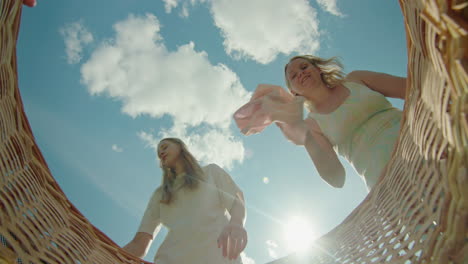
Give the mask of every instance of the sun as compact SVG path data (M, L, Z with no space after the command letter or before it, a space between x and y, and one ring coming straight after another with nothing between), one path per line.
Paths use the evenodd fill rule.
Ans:
M290 219L287 223L284 230L285 234L285 238L288 246L288 249L294 251L299 251L303 252L307 249L309 249L316 237L316 234L311 226L311 221L306 221L303 217L295 216Z

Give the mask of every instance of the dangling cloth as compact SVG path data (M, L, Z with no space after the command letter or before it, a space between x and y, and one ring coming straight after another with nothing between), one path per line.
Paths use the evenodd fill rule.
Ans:
M260 84L257 87L252 97L248 103L238 109L233 116L237 125L243 134L248 135L259 133L275 121L285 133L291 134L304 133L301 131L297 131L287 124L292 124L298 121L302 121L303 115L303 107L304 97L296 97L289 93L283 88L276 85Z

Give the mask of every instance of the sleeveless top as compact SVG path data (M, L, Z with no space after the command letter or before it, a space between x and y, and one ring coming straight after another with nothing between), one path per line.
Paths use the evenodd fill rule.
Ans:
M323 133L328 139L334 147L335 151L349 161L357 172L364 180L369 191L378 180L382 171L390 159L393 149L398 137L402 112L398 109L393 107L389 101L381 93L374 91L366 86L355 82L346 82L342 84L349 89L350 94L340 106L334 112L327 114L321 114L310 112L309 117L316 120Z

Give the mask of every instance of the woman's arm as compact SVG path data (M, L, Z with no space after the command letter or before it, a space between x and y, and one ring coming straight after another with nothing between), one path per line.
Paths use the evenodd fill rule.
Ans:
M387 97L405 99L406 89L406 78L399 77L383 73L367 71L353 71L347 75L346 80L351 81L359 82L364 84L373 90L382 94Z
M148 251L153 239L152 235L149 234L144 232L137 232L135 236L128 244L123 247L124 250L140 258L141 258L145 257Z
M345 171L343 166L339 160L337 155L333 148L332 144L330 142L322 133L316 121L308 117L305 121L308 128L306 133L304 145L318 172L322 179L335 188L341 188L344 186L345 178Z
M291 124L292 123L276 122L277 126L280 127L285 137L297 145L303 145L306 149L320 176L324 180L333 187L338 188L343 187L345 180L345 171L334 150L332 145L322 132L316 121L310 118L305 119L305 120Z
M223 228L218 238L218 247L221 248L223 256L229 259L236 259L245 248L247 243L247 233L244 227L244 224L246 215L245 202L243 194L241 190L233 180L230 175L216 164L212 164L210 168L213 170L215 184L219 194L222 207L229 211L230 217L230 221Z
M244 198L242 192L239 192L235 201L230 211L229 212L231 216L230 222L226 225L218 238L218 247L222 249L222 253L224 257L228 258L233 260L238 258L240 254L245 248L247 244L247 233L244 227L246 211L245 206Z
M161 227L160 218L159 205L161 198L161 192L162 188L158 187L153 193L148 203L144 214L141 221L139 228L134 237L128 244L123 247L123 249L132 254L138 257L142 258L146 255L153 240L153 239L158 233Z
M230 222L231 223L236 224L242 226L244 226L246 217L246 213L244 197L242 192L238 192L236 198L237 198L234 202L233 206L229 212L231 217Z

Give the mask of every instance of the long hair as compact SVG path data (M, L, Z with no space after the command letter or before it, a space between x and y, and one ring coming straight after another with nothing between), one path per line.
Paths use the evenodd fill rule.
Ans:
M185 170L184 181L182 187L186 187L190 189L194 189L199 185L199 181L203 180L204 174L202 168L194 157L189 151L187 147L183 141L177 138L163 138L160 142L166 141L170 141L176 144L180 147L180 151L179 158L183 162L184 170ZM173 190L174 181L176 176L174 170L165 166L161 166L163 171L162 184L162 196L161 203L169 204L173 200L173 196L174 188Z
M325 59L311 55L300 55L292 57L284 67L285 79L287 86L290 92L292 88L287 76L287 68L292 61L299 58L303 59L307 61L320 70L321 74L321 78L324 84L328 87L333 87L340 84L344 82L345 75L343 71L343 66L338 57L333 57ZM312 111L313 109L313 103L306 99L305 104L308 109Z

